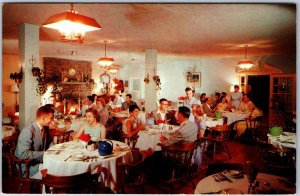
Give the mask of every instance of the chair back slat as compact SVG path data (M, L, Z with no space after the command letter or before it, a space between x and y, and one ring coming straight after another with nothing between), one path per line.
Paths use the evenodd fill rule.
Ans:
M81 174L69 176L60 176L52 175L47 173L42 175L42 181L45 186L46 193L92 193L96 191L97 182L99 177L100 173L92 174L88 171L86 172Z

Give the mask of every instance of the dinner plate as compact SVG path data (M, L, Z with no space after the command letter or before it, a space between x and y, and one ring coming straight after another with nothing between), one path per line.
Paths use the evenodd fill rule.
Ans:
M225 176L226 175L233 177L240 177L242 174L241 175L240 171L236 170L225 170L222 172Z
M81 153L77 153L72 155L72 160L82 160L86 158L87 156Z
M73 149L77 147L76 145L71 144L69 145L68 146L69 149Z
M63 144L57 144L51 147L51 149L53 149L57 150L65 148L65 145Z

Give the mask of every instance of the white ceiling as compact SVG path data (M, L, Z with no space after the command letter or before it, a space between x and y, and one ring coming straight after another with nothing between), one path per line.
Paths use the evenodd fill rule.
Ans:
M82 45L61 42L57 31L45 28L40 28L40 55L64 58L75 58L83 60L95 61L100 57L104 56L104 40L108 40L107 55L113 57L118 64L126 64L133 59L144 61L143 51L147 48L157 49L159 54L182 56L190 58L197 57L244 57L244 44L249 44L248 56L283 55L296 55L296 5L290 4L190 4L96 4L88 4L74 4L74 8L79 14L94 18L102 26L101 30L86 33L85 39ZM70 4L4 4L2 8L3 14L3 54L18 54L18 24L28 23L40 26L48 17L65 11L70 8ZM76 56L71 56L71 50L76 51Z

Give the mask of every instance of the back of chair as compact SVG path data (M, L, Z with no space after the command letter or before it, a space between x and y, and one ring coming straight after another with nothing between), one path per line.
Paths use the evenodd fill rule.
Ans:
M122 137L121 141L125 143L132 149L134 149L136 144L139 137L139 135L135 135L131 137L128 137L128 135L123 133L122 131L122 136L120 137Z
M32 161L32 159L28 159L24 160L17 158L14 153L15 153L16 146L15 146L11 148L10 153L10 158L12 166L12 173L15 178L20 179L28 179L29 177L29 170L30 164ZM22 171L22 166L23 164L24 171ZM24 166L25 164L25 168Z
M195 142L179 142L167 147L162 146L162 152L165 157L169 159L173 162L173 164L181 166L186 166L191 164L191 160L194 154L194 150L196 149L197 145Z
M213 140L220 141L225 141L229 140L231 128L230 125L224 124L226 125L218 125L214 127L211 128L213 137Z
M46 193L95 193L99 175L101 173L92 174L88 171L84 173L76 175L68 176L58 176L52 175L47 173L47 170L43 170L41 171L42 175L42 181L45 186Z
M253 119L251 118L247 118L245 119L246 123L247 129L252 129L257 130L259 128L262 121L262 116L259 116Z
M54 143L58 143L56 144L61 143L68 142L70 138L70 134L75 131L72 130L68 131L60 131L55 129L51 129L49 130L50 134L50 135Z

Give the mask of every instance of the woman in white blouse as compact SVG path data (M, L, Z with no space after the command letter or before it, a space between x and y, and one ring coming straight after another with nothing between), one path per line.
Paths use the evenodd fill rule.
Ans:
M239 93L239 87L240 86L236 85L234 87L234 92L231 92L230 95L230 101L229 105L230 104L232 108L237 109L239 108L240 103L242 100L243 95L240 91Z

